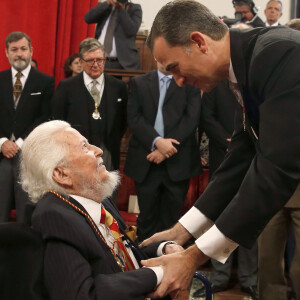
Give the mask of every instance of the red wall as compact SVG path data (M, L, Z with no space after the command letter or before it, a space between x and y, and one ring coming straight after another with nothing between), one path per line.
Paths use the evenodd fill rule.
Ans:
M94 36L95 25L87 25L84 21L84 15L89 9L97 4L97 0L0 0L0 11L3 15L0 18L0 71L9 68L10 66L5 55L5 39L8 34L13 31L22 31L28 34L31 38L33 49L33 56L38 62L39 70L55 77L56 83L64 77L63 70L63 65L65 60L69 55L78 51L78 44L85 38Z

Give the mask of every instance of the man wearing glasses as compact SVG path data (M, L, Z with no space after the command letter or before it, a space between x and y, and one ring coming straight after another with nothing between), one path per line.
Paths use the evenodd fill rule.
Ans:
M109 171L114 170L119 168L120 147L120 142L126 128L126 116L127 94L126 86L124 82L113 77L103 73L106 58L104 52L104 48L100 42L93 38L87 38L80 43L79 48L79 54L83 68L83 72L76 76L64 80L60 82L52 99L52 116L56 119L64 120L68 122L93 144L99 147L103 150L103 157L104 163Z

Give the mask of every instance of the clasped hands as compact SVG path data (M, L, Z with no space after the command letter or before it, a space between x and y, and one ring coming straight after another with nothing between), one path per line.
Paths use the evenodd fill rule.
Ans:
M148 155L147 154L147 159L149 162L153 162L157 164L159 164L167 158L169 158L178 152L176 148L173 144L179 145L180 144L176 139L168 138L159 138L155 143L156 149L153 151Z
M8 140L7 140L2 144L1 151L4 157L9 158L13 158L18 152L20 148L18 146L15 142Z
M151 298L160 298L169 295L174 299L180 291L188 289L194 274L198 267L207 261L208 257L203 253L199 249L195 244L186 250L152 259L141 261L142 265L147 267L160 266L164 269L164 275L162 281L154 292L148 295ZM191 236L181 224L177 223L173 228L156 234L141 243L140 247L146 246L151 243L166 240L172 240L176 242L180 245L183 245Z

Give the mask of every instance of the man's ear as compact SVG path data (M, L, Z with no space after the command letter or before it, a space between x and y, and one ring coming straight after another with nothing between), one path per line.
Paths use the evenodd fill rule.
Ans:
M70 172L68 168L60 166L57 166L53 171L52 177L55 182L60 185L66 188L68 188L72 187L73 183L71 178L70 176Z
M190 39L192 44L196 44L196 46L202 51L200 52L206 53L208 49L207 48L207 44L203 34L201 32L195 31L190 34Z

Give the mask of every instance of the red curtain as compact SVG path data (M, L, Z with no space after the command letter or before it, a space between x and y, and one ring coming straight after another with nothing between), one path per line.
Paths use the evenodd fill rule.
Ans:
M93 37L94 33L95 25L87 25L84 20L84 15L89 9L97 4L98 0L41 0L37 1L29 0L0 0L0 11L3 15L0 19L0 70L8 69L10 66L5 55L5 39L8 34L13 31L22 31L26 33L30 36L33 48L33 56L38 62L38 66L39 70L55 77L56 83L64 78L63 67L64 61L70 54L78 52L78 46L81 40L87 37Z

